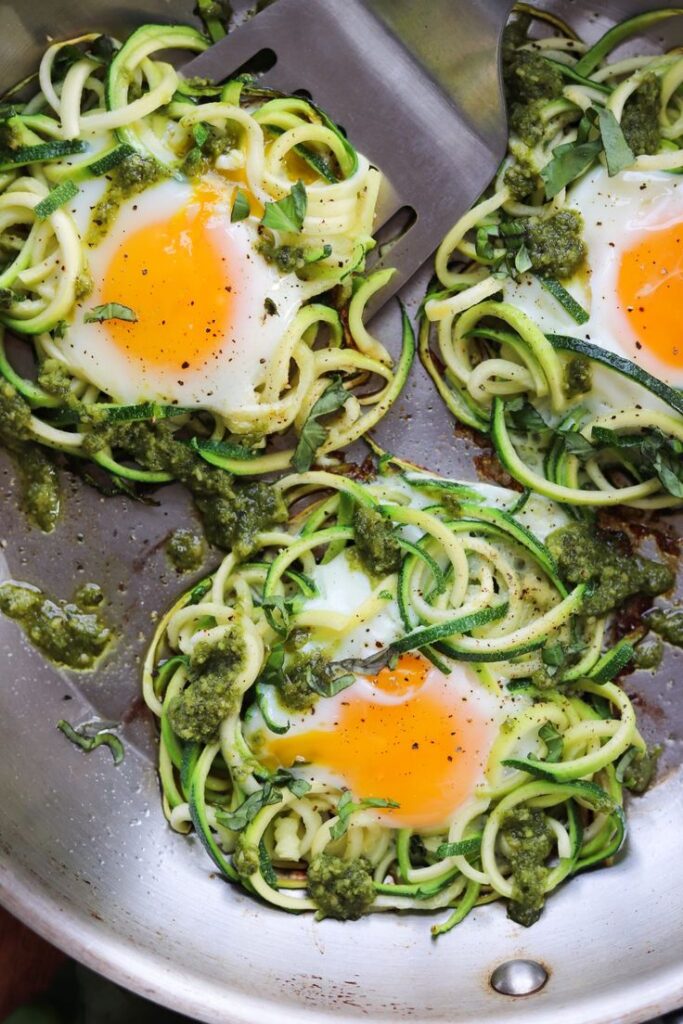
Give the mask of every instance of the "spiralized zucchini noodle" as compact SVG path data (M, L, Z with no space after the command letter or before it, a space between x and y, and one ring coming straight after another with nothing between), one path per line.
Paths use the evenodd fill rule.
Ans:
M443 239L435 258L435 278L424 301L419 342L419 354L447 407L460 422L488 435L504 468L519 482L568 505L599 507L621 505L643 509L680 508L683 496L680 467L683 456L683 402L680 392L629 359L605 348L599 336L581 337L545 333L530 314L502 296L506 280L540 284L556 300L558 312L582 325L590 315L560 282L575 273L581 257L580 202L572 203L573 185L590 172L603 168L602 195L608 178L625 170L679 172L683 166L683 59L678 49L660 55L639 55L608 61L615 47L679 12L675 7L646 13L617 25L589 47L562 20L526 4L518 4L503 43L503 71L507 81L510 128L507 152L495 178L479 202L458 221ZM539 27L531 38L528 23Z
M30 409L30 438L72 456L85 456L114 474L135 481L157 483L173 477L172 469L151 465L106 432L109 425L164 422L211 463L242 476L289 467L294 448L265 449L269 437L291 431L300 436L310 416L325 415L325 427L313 453L322 462L369 430L389 409L403 385L415 349L410 326L404 317L401 355L398 364L363 324L365 304L391 277L391 269L364 275L366 253L373 247L373 221L381 175L312 101L260 87L247 75L219 85L182 78L167 59L167 50L190 56L210 46L210 38L192 27L144 24L123 42L93 33L50 45L41 60L35 94L11 93L0 109L0 323L33 347L37 375L19 373L0 338L0 373ZM87 308L89 235L80 231L69 209L79 191L97 181L108 183L88 231L117 215L107 209L164 181L184 182L209 174L231 192L232 221L245 220L273 266L296 278L304 300L256 382L254 400L232 414L199 407L186 408L157 396L131 405L117 400L71 358L70 333ZM336 402L315 407L330 386L337 386ZM269 205L290 215L275 222L264 217ZM132 317L120 308L99 318Z
M566 514L552 502L484 485L467 485L410 472L386 472L367 485L323 470L286 476L277 484L290 510L290 527L259 534L249 556L228 555L214 574L183 595L160 620L144 667L144 698L160 723L159 769L166 817L176 832L196 833L224 877L279 908L347 919L380 910L448 911L433 933L448 931L478 905L502 899L515 919L529 925L539 916L545 896L578 871L610 861L624 842L623 781L628 763L648 757L630 700L613 680L633 653L628 639L603 651L605 621L582 612L589 587L566 588L548 547L527 525L540 523L545 531L566 522ZM441 821L417 828L401 822L389 779L386 792L352 792L313 762L273 763L271 744L286 741L296 715L317 713L344 692L333 716L358 699L358 690L407 658L452 679L466 670L473 679L470 701L479 693L500 706L498 725L476 785ZM363 599L345 605L344 580L352 572L366 579ZM229 677L217 705L207 698L223 666ZM428 804L435 780L423 777L419 791ZM453 753L462 738L456 725ZM320 604L327 580L329 601Z

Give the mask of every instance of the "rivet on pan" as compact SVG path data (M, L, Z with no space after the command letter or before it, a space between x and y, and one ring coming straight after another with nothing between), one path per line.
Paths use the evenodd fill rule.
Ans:
M548 980L548 972L540 963L525 959L517 959L505 962L499 965L493 972L490 979L491 986L501 994L512 996L523 996L531 994L541 989Z

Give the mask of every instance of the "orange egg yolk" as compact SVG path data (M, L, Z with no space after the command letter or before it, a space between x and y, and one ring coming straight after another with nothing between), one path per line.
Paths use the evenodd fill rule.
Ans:
M411 654L401 658L395 669L384 669L370 681L382 692L406 698L389 704L368 694L348 690L333 724L296 734L269 738L265 751L272 763L288 768L301 759L342 777L356 798L381 797L396 801L400 808L381 812L382 820L396 826L423 828L443 824L472 794L482 775L493 738L492 722L483 716L463 686L449 692L448 681L419 657Z
M130 234L114 254L106 270L101 292L101 303L117 302L130 307L138 318L136 322L112 319L102 325L122 353L144 365L182 373L199 367L220 352L229 326L235 299L227 238L217 238L218 205L225 202L225 195L205 183L196 188L192 200L167 219L146 224ZM230 215L220 211L221 220Z
M683 330L681 326L681 310L683 306L683 223L648 233L622 256L618 276L618 295L637 339L636 347L647 351L669 367L683 369Z

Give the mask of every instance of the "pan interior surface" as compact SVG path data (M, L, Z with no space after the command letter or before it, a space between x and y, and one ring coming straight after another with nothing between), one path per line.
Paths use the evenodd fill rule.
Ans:
M631 799L627 853L611 869L582 875L553 896L541 920L528 931L508 920L500 906L478 908L455 933L433 943L426 918L378 914L352 925L281 914L226 886L214 873L198 841L171 834L162 815L155 770L155 735L139 696L140 660L157 617L188 584L167 563L163 543L175 527L193 521L187 497L176 488L165 489L161 508L135 503L123 496L105 499L78 480L64 479L64 513L56 531L47 537L30 528L16 508L14 466L0 451L0 578L27 580L64 599L90 579L102 585L119 639L96 674L82 676L53 669L23 639L15 624L0 618L0 644L4 653L0 702L0 783L4 795L0 850L0 899L10 910L71 954L120 983L200 1020L239 1024L336 1021L506 1022L577 1024L644 1021L683 1002L683 865L678 838L683 809L680 765L683 713L675 688L683 673L682 653L671 652L655 676L645 671L628 677L628 692L639 694L638 708L645 737L665 744L660 781L645 797ZM121 34L146 21L187 21L190 6L179 0L123 0L118 4L36 0L30 5L0 4L2 87L34 66L48 35L66 36L94 28ZM376 434L386 448L445 475L474 479L476 447L458 433L421 366L415 365L405 391ZM94 717L123 724L126 759L115 769L106 747L84 757L54 727L60 718L78 722ZM517 957L540 962L550 974L546 986L523 1000L498 994L488 984L496 966ZM590 40L610 23L582 3L550 4ZM393 352L398 346L397 313L386 309L378 333ZM404 291L411 313L423 297L427 270ZM612 21L656 4L611 3ZM683 41L683 26L665 27L667 47Z

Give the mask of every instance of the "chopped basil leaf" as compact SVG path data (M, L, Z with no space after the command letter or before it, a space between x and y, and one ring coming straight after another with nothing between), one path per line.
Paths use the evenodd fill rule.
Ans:
M262 775L256 770L254 774L258 781L283 788L284 787L288 788L293 795L300 798L310 791L311 785L307 780L293 776L287 769L279 768L269 775Z
M250 214L250 205L247 196L241 189L237 189L235 195L231 212L231 222L237 222L246 219Z
M561 437L566 451L583 459L592 457L595 453L593 446L583 435L576 430L572 429L566 430L558 429L558 433Z
M289 632L290 618L292 614L297 614L301 607L302 601L302 595L298 594L293 596L275 595L268 595L263 597L261 601L261 605L266 612L266 616L274 629L280 633L285 633ZM279 612L281 618L279 624L274 618L272 614L273 609Z
M527 248L525 244L522 244L516 252L514 262L515 268L518 273L524 273L532 268L532 261Z
M595 427L592 431L592 439L603 447L611 447L627 451L629 459L635 459L641 464L641 468L649 472L653 470L665 490L674 497L683 497L683 443L676 439L669 438L656 428L642 434L620 435L616 432L607 428Z
M343 386L340 377L334 377L324 392L314 404L302 428L292 461L292 465L296 472L302 473L308 470L313 463L317 452L327 437L328 429L318 421L320 417L333 413L342 408L351 395Z
M476 232L475 246L477 256L482 259L491 261L494 257L494 248L490 238L493 233L489 227L485 226L480 226Z
M521 432L542 432L550 429L548 425L540 414L531 403L524 399L519 398L506 402L506 413L514 429Z
M93 308L84 314L84 323L101 322L115 319L133 322L137 322L137 315L130 307L114 302L93 307Z
M613 176L632 164L635 158L634 153L627 142L621 127L611 110L602 106L598 111L598 123L604 149L609 176Z
M563 665L565 661L565 653L563 645L558 641L546 644L542 650L542 660L546 666L558 667Z
M258 848L259 854L259 870L266 884L274 888L278 888L278 880L269 855L263 838L261 838Z
M330 837L334 840L341 838L347 831L350 817L355 812L368 808L396 808L400 806L397 802L384 798L367 798L357 802L353 800L352 794L346 790L340 798L337 809L338 820L332 826L330 830Z
M556 195L565 187L585 172L602 150L602 144L599 139L579 144L569 143L555 147L553 159L541 169L540 175L544 182L546 196L549 200Z
M352 685L355 680L355 675L348 673L327 681L320 678L312 674L309 680L309 688L323 697L332 697L336 695Z
M292 188L289 194L277 202L267 202L261 222L261 226L275 230L293 233L299 233L303 226L307 208L307 196L305 188L302 182L298 181Z
M262 788L248 797L232 812L216 810L216 820L222 825L233 831L242 831L256 816L264 807L282 802L282 793L268 781Z
M546 746L546 754L544 760L547 762L554 763L560 761L563 755L563 738L552 723L548 722L539 729L538 735Z
M391 646L387 646L376 653L364 659L357 659L351 658L345 659L332 663L332 667L341 669L363 675L374 675L386 667L393 667L397 660L397 656Z

